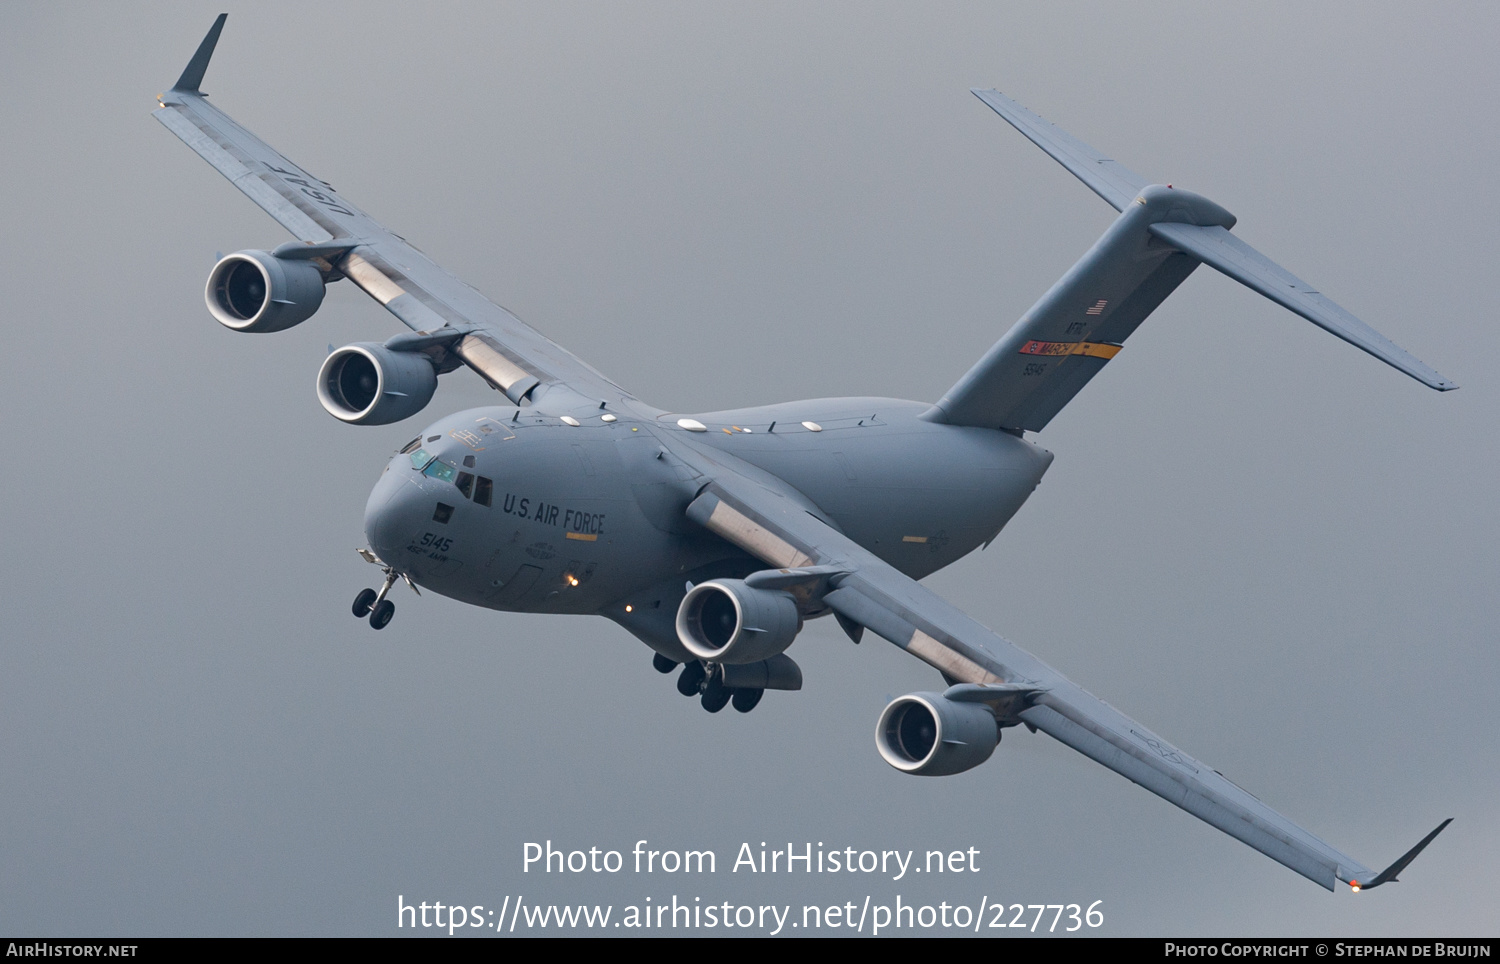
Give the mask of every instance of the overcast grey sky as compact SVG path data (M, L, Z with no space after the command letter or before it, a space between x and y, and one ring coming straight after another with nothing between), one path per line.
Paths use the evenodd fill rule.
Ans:
M393 934L396 897L496 906L503 900L757 902L1102 902L1106 934L1494 935L1500 839L1496 725L1496 325L1496 8L1490 4L370 4L213 3L1 5L0 283L7 320L0 408L13 449L4 469L4 673L0 675L0 926L15 935ZM201 289L216 252L277 245L286 233L148 115L225 6L231 17L205 84L216 104L472 284L651 403L687 412L830 394L935 399L1094 242L1113 212L967 92L994 85L1142 174L1206 194L1239 215L1237 233L1463 386L1435 394L1207 269L1197 272L1038 440L1058 456L1042 486L994 545L929 580L958 605L1349 853L1382 867L1448 815L1456 822L1391 888L1334 896L1043 736L1011 732L988 764L953 779L908 779L879 760L871 731L887 699L938 684L931 671L875 638L854 648L832 624L811 623L792 651L808 680L800 694L771 693L753 714L709 716L651 670L648 650L604 619L500 614L398 589L396 621L377 635L347 611L374 571L355 557L365 496L388 455L430 419L495 398L465 371L448 376L425 414L395 427L352 429L320 410L311 381L328 345L395 334L398 324L356 290L337 285L314 320L274 337L235 336L208 318ZM981 871L961 878L729 874L739 843L979 850ZM713 877L522 874L522 843L546 840L570 848L714 848L722 863Z

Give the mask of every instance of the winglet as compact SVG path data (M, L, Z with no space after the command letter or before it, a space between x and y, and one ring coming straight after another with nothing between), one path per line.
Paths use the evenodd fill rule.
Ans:
M1435 837L1453 821L1449 818L1444 821L1404 855L1367 883L1350 881L1352 887L1357 890L1371 889L1384 883L1396 880L1399 873L1406 868Z
M199 88L227 17L227 13L221 13L208 32L172 90L185 93L199 93Z

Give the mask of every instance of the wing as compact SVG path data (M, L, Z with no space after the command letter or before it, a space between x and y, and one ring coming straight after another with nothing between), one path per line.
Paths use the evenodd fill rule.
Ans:
M432 341L447 340L456 356L515 402L542 387L566 385L586 397L623 391L597 371L467 285L359 209L329 184L290 161L208 102L199 87L227 16L221 13L173 89L161 95L155 117L302 242L326 252L330 267L349 279L417 333L439 333Z
M679 454L712 480L687 510L688 517L774 568L819 567L820 574L832 573L823 602L845 621L865 627L939 670L950 682L962 684L966 701L990 702L1000 722L1021 723L1051 736L1330 890L1338 879L1364 889L1392 880L1433 838L1442 826L1380 874L1314 836L1214 770L1075 684L1029 652L994 633L814 516L806 500L781 481L722 452L676 447ZM994 690L993 701L973 685Z

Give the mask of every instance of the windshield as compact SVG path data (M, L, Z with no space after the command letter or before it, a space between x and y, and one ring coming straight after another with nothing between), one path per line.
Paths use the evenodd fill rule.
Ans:
M423 474L436 479L447 482L452 482L457 474L457 469L440 461L434 460L423 470Z
M419 449L409 454L414 469L420 471L426 476L455 485L464 498L480 505L488 507L492 505L494 482L489 478L460 470L456 467L439 460L424 449ZM466 463L472 461L472 457L468 457Z

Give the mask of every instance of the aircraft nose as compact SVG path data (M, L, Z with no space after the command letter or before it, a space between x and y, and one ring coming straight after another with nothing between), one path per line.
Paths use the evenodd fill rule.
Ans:
M365 533L371 549L388 564L394 564L401 549L413 539L423 520L422 509L426 504L421 487L411 477L413 473L403 470L398 464L385 473L372 491L366 507L364 521Z

